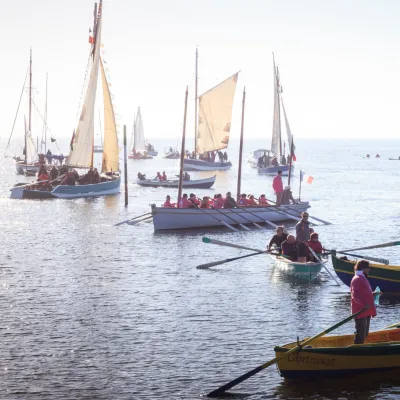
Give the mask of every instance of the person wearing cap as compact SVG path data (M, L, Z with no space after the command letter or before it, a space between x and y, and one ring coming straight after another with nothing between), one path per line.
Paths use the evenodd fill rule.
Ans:
M286 186L283 191L282 194L281 204L284 205L289 205L291 201L293 205L294 204L296 203L293 197L290 186Z
M306 262L308 254L308 250L305 244L310 238L310 226L308 220L309 215L306 211L301 214L301 219L296 225L296 240L298 244L299 252L299 262Z
M282 198L283 190L282 173L283 172L279 170L273 180L273 184L272 184L274 192L275 192L276 196L276 205L279 206L280 206Z
M288 234L286 233L284 233L284 226L277 226L276 229L276 233L271 239L268 245L267 246L267 251L270 252L273 245L275 244L276 247L280 250L281 250L281 246L283 242L287 240Z
M232 192L228 192L227 191L226 196L224 203L224 208L233 208L237 207L237 205L236 201L232 198L231 193Z
M352 314L356 313L362 310L366 307L369 307L366 311L358 315L355 319L355 328L356 330L354 340L354 344L363 344L369 332L370 322L371 317L375 317L377 315L374 300L374 296L369 282L367 278L370 271L371 270L369 262L365 260L359 260L354 267L355 274L350 284L351 298L351 310Z

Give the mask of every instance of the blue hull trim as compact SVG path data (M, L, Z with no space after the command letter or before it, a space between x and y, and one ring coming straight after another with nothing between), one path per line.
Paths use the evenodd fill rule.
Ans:
M397 282L378 278L368 277L372 290L375 290L378 285L380 289L383 293L395 293L400 294L400 282ZM351 281L354 275L352 274L335 270L337 275L343 283L350 287Z
M54 196L58 198L69 198L90 197L94 197L106 195L119 193L120 189L120 185L121 179L120 178L113 180L96 184L80 185L76 185L72 186L68 185L60 185L53 189L51 193Z
M277 166L272 166L261 168L257 168L258 172L258 174L267 175L276 175L278 171L282 171L282 175L287 176L289 172L289 165L281 165ZM291 174L295 173L294 172L294 165L292 165L291 168Z
M184 159L184 168L183 166L184 171L201 171L208 170L206 171L219 170L226 170L231 169L233 163L229 162L214 162L199 160L188 159Z

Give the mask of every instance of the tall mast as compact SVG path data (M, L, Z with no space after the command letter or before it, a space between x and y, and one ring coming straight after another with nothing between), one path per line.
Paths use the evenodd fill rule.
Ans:
M280 80L279 71L278 67L276 67L277 85L278 109L279 131L279 157L278 161L279 163L282 156L282 147L281 128L281 115L280 110L281 98L280 100L281 87Z
M31 135L31 122L32 102L32 49L30 49L30 64L29 71L30 69L29 78L29 113L28 126L29 132ZM27 162L27 134L25 131L25 165Z
M44 154L46 154L47 148L47 105L48 99L47 101L48 91L48 73L46 73L46 98L45 107L44 126Z
M195 158L196 160L197 152L197 146L198 126L198 48L196 48L196 53L195 72L195 132L195 149L194 147Z
M242 108L241 129L240 139L239 156L238 176L237 181L237 200L239 203L239 201L241 194L241 180L242 160L243 141L244 123L245 99L246 93L244 87L243 93Z
M185 155L185 146L186 124L187 108L188 92L188 87L186 88L185 99L184 115L183 126L182 141L181 145L180 164L179 182L178 191L178 198L177 200L178 204L178 208L182 196L183 178L184 157Z

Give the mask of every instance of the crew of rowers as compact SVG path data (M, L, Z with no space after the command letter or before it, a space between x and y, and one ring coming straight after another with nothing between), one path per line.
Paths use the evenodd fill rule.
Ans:
M258 199L258 201L255 200L254 195L250 195L242 194L238 202L231 196L231 192L227 192L225 198L223 198L222 194L215 194L213 198L205 195L202 199L198 198L193 192L189 196L186 192L177 203L171 203L171 198L168 194L162 207L171 208L201 208L208 209L212 208L216 209L242 207L257 206L257 207L270 205L267 200L265 194L262 194Z
M306 211L301 214L301 219L296 226L296 236L286 233L284 226L277 226L276 230L276 234L272 237L267 246L267 251L271 252L274 247L284 256L290 260L302 263L309 261L314 262L318 261L313 254L313 251L317 256L323 253L323 247L319 240L319 235L309 225L308 218L310 217Z
M228 162L228 157L227 152L218 151L214 150L216 151L203 152L205 153L198 155L198 159L201 160L211 162L215 162L217 156L220 163L227 162ZM194 151L191 153L187 150L185 151L186 158L191 159L196 159L196 155Z
M80 185L101 183L102 179L97 169L90 167L87 173L81 176L78 173L75 169L69 169L67 165L64 165L58 168L54 164L48 172L45 165L41 165L37 175L37 181L32 184L31 189L47 190L51 191L56 185L73 185L80 184Z

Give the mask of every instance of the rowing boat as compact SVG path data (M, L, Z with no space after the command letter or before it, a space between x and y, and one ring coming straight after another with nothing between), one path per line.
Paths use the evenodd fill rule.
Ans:
M364 344L353 344L354 339L354 335L327 336L317 339L312 342L312 346L306 346L298 351L287 356L278 361L278 369L281 376L290 379L311 379L323 377L338 377L360 373L380 372L400 368L400 329L391 329L371 332L370 332ZM277 357L281 356L290 349L298 345L297 341L282 346L278 346L274 348Z
M203 179L187 180L182 181L182 188L189 188L208 189L212 187L216 179L216 175L208 178ZM159 187L174 188L178 188L179 184L179 179L173 180L160 181L153 179L146 179L144 180L139 180L138 179L136 183L140 186L149 187Z
M158 207L154 204L151 205L151 210L153 217L154 231L185 229L220 227L226 227L226 224L233 225L257 223L264 224L267 222L284 221L295 218L302 212L307 210L310 206L308 202L301 202L299 203L276 207L277 206L256 207L241 207L232 209L228 209L170 208Z
M391 293L400 294L400 266L394 266L379 264L374 264L370 263L371 269L368 278L372 289L374 290L379 286L380 290L386 294ZM336 254L333 250L332 255L332 262L334 270L343 283L349 286L354 275L354 267L357 260L342 259L336 256Z
M290 275L302 280L310 282L316 279L321 271L322 267L328 260L323 258L323 262L308 262L304 263L298 262L294 262L286 258L281 256L277 256L269 254L274 261L277 268L288 275Z

